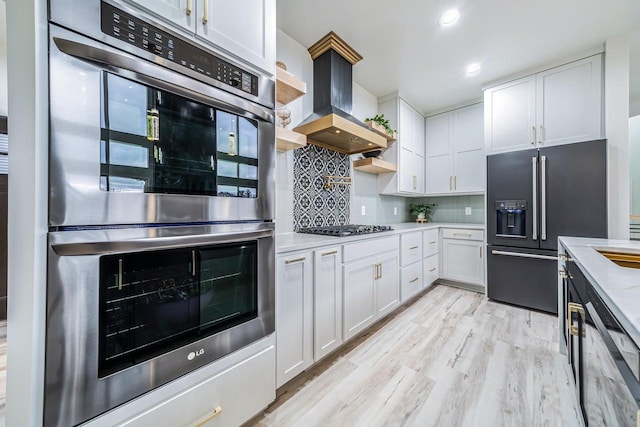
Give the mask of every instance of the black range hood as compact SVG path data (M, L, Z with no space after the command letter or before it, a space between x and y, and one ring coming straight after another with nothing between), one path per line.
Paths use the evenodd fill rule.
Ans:
M351 115L353 106L352 101L353 88L352 79L352 66L363 58L332 31L308 49L314 63L313 100L314 112L293 130L307 135L308 142L347 154L358 153L387 147L387 139L371 130L361 121Z

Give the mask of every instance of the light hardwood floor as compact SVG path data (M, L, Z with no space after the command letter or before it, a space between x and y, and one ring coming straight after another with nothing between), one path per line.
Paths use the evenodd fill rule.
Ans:
M489 301L481 294L440 285L435 287L412 304L402 309L309 371L282 387L275 402L260 415L249 422L248 426L490 426L579 426L578 410L569 369L563 356L558 353L557 317Z

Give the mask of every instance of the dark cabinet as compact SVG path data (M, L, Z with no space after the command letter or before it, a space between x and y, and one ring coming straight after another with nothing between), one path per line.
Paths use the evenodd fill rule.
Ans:
M640 424L640 351L617 321L596 290L573 261L565 258L564 266L560 271L565 317L559 321L567 351L567 358L573 374L584 420L587 426L624 426L635 427Z

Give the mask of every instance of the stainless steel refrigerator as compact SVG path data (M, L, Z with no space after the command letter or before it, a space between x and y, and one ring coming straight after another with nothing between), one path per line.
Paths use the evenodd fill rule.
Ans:
M487 272L487 296L494 300L549 312L557 313L557 236L607 237L607 174L606 139L586 142L512 152L487 156L487 239L488 243Z

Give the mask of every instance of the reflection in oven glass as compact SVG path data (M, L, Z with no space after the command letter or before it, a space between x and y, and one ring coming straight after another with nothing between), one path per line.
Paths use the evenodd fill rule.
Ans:
M145 86L105 72L102 94L108 100L103 104L102 131L100 152L101 170L100 188L104 191L117 192L137 192L242 197L257 197L258 181L258 126L256 121L231 114L168 92Z
M103 377L171 350L256 317L257 313L257 242L244 242L237 244L103 256L100 260L100 347L99 376Z

